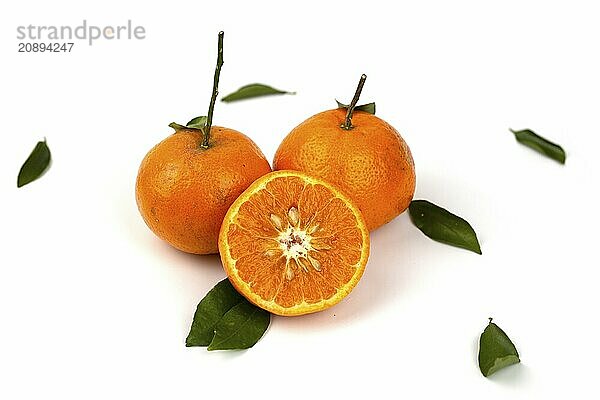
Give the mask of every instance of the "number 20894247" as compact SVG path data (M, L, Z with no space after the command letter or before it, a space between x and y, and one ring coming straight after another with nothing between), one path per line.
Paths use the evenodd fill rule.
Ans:
M19 42L18 45L18 53L41 53L45 52L54 53L70 53L75 43L69 42L70 43L64 42L45 43L43 42L39 43L35 42Z

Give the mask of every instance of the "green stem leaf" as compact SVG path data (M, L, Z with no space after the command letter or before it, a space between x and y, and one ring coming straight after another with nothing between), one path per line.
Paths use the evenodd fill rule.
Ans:
M295 92L291 92L279 90L267 85L262 84L258 83L254 83L241 87L237 91L230 94L222 98L221 101L226 102L230 102L253 98L258 97L272 95L277 95L286 94L295 95Z
M176 130L176 131L183 130L187 129L187 127L183 125L173 122L168 125L168 126Z
M17 182L17 187L21 187L32 182L42 176L49 166L51 161L51 154L46 142L46 139L38 142L29 156L22 166L19 172Z
M223 350L246 349L252 347L262 336L270 324L270 313L250 303L241 295L237 292L228 279L224 279L208 292L198 305L194 317L190 331L186 341L186 346L208 346L208 350Z
M189 334L186 340L186 346L208 346L213 339L216 325L229 310L241 302L246 300L237 292L228 279L224 279L216 285L207 294L200 302L197 307Z
M201 131L203 134L203 130L206 125L207 121L207 116L200 116L194 118L188 122L185 126L174 122L170 123L169 126L177 131L182 130L190 130Z
M202 129L206 126L208 118L207 116L198 116L200 117L196 117L189 121L186 125L186 127L191 128L198 129Z
M549 141L546 139L538 135L534 132L528 129L518 131L510 130L515 136L515 139L520 143L562 164L565 164L566 158L566 154L563 148L559 145Z
M375 102L365 104L357 106L356 106L354 110L356 111L357 110L369 113L375 115L376 111L376 107ZM336 102L338 106L338 108L344 108L346 109L350 106L339 102L336 98Z
M520 362L519 355L516 348L510 339L503 330L496 325L490 317L490 322L481 335L479 346L479 354L478 358L480 370L486 378L501 369Z
M417 228L421 230L426 236L436 241L469 250L479 254L482 254L478 240L475 232L469 223L460 217L426 200L413 200L409 207L409 213L411 220Z
M246 349L252 347L261 338L268 327L270 322L270 313L246 301L238 304L229 310L218 323L215 328L215 335L212 341L208 347L208 351L217 350L227 350Z

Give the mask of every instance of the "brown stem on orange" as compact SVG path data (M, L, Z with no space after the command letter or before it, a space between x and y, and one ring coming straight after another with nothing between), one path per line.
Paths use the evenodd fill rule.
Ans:
M203 130L203 140L200 147L206 149L209 147L210 133L211 127L212 125L213 113L218 92L218 86L221 69L223 62L223 42L224 32L220 31L218 35L218 51L217 64L215 70L214 77L212 94L209 107L206 125Z
M365 74L362 74L357 87L356 91L352 100L348 107L346 116L345 121L341 126L342 129L349 130L353 128L351 119L353 114L354 109L358 101L364 85L367 77Z

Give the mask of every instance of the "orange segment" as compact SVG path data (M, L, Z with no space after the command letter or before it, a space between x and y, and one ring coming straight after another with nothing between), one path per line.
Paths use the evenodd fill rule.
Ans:
M355 287L363 273L369 254L369 234L360 211L346 196L330 184L297 171L277 171L261 177L239 196L227 212L220 231L219 248L224 268L230 280L237 290L251 302L264 309L279 315L299 315L319 311L336 304Z

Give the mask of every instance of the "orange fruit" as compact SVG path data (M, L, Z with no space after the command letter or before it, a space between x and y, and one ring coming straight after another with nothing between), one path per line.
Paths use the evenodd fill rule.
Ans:
M359 210L347 196L327 182L296 171L279 171L265 175L257 180L235 200L226 215L219 235L219 247L222 263L233 286L252 303L272 313L282 315L299 315L319 311L336 304L352 290L362 276L369 254L369 233Z
M276 152L273 163L273 170L298 170L323 179L339 187L354 201L361 211L369 229L373 230L390 221L405 210L409 206L414 194L416 181L414 163L409 147L397 131L385 121L364 111L354 111L351 130L340 126L345 122L346 108L340 108L322 112L307 119L291 131L284 139Z
M203 135L200 130L182 129L165 139L150 150L141 163L136 182L136 199L139 210L145 222L155 234L176 248L185 252L199 254L218 253L218 237L221 224L229 207L240 194L257 178L271 171L268 161L253 141L241 133L232 129L213 126L210 130L210 142L208 148L202 148Z

